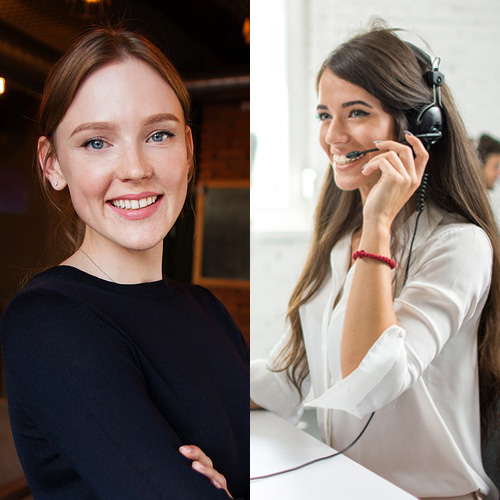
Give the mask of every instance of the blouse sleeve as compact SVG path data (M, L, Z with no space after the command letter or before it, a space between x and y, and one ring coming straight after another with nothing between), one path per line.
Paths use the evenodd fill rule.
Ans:
M289 380L285 371L276 372L272 370L273 362L286 344L289 338L289 333L288 331L274 347L267 361L261 359L252 361L250 367L250 396L253 401L260 406L280 416L293 424L297 423L301 417L303 412L303 401L294 385ZM301 388L304 397L307 395L311 386L309 374L304 381Z
M27 293L9 307L2 323L2 344L10 398L14 398L35 427L85 482L98 498L147 499L219 499L228 498L225 493L217 489L203 476L192 469L190 463L177 449L183 444L178 436L152 402L134 350L106 321L84 307L61 295L48 293L42 297ZM20 459L28 462L31 458L27 456Z
M413 263L406 283L394 304L398 325L390 326L376 341L357 368L346 379L339 378L331 388L309 403L310 406L343 410L361 418L393 401L415 384L450 339L455 336L465 323L478 318L484 306L490 288L492 263L492 249L488 236L479 228L471 224L455 224L429 239L421 250L412 257ZM467 334L476 336L477 323L473 323Z

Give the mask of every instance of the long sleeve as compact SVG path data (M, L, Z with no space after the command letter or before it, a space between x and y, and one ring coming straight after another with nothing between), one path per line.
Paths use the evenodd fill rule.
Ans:
M303 400L299 395L297 390L289 380L285 371L273 371L274 361L286 344L289 337L288 331L274 347L271 352L268 360L255 360L251 363L250 370L250 395L252 400L260 406L278 415L294 424L298 422L303 412ZM304 381L301 389L304 397L308 394L311 384L309 375Z
M432 363L439 358L439 370L447 371L450 377L459 378L453 353L475 352L477 327L488 293L491 279L492 251L488 237L481 229L470 224L449 225L445 231L437 232L412 256L412 265L407 282L394 304L398 324L388 328L375 343L355 371L343 380L339 375L333 386L315 398L309 405L317 407L343 410L360 418L389 404L410 388L423 376L432 377ZM475 357L470 359L471 370L476 366ZM450 347L443 353L445 344ZM331 366L332 374L336 368Z
M26 294L10 306L2 325L2 343L11 411L17 412L12 424L22 426L16 432L31 433L33 444L30 454L19 454L26 471L33 459L44 462L48 468L65 470L68 475L75 474L89 486L85 498L126 499L148 498L155 499L219 499L228 498L223 491L214 488L206 478L191 469L190 462L179 453L178 447L184 443L150 399L151 389L143 378L136 350L110 321L86 310L84 306L56 293L46 293L42 300L34 295ZM51 482L56 475L47 474L45 484L36 484L39 498L69 498Z

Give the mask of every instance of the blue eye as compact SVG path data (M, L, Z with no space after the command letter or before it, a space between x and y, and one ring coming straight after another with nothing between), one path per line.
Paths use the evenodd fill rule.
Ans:
M86 148L90 146L91 149L96 150L100 150L104 148L105 142L103 139L96 138L88 140L82 146Z
M165 131L158 131L154 133L153 133L148 140L148 142L152 142L159 143L165 141L167 138L175 136L171 132Z

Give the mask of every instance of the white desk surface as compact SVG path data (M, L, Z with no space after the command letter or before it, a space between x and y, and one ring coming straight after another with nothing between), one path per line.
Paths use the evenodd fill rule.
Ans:
M251 481L251 500L410 500L416 498L402 490L343 455L335 457L310 465L302 469L273 477ZM293 467L314 459L326 456L336 452L332 448L288 423L279 417L267 411L251 411L251 458L250 473L251 477L261 476Z

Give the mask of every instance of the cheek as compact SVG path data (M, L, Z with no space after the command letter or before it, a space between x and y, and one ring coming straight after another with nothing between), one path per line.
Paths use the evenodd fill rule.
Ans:
M185 157L176 156L175 158L169 157L162 162L164 166L159 174L161 177L163 183L171 193L179 192L179 194L185 192L187 189L189 174L189 165Z
M109 185L109 175L107 175L103 169L97 169L87 165L87 168L83 169L74 170L68 174L67 181L71 193L76 195L81 194L90 197L96 195L101 195L106 190Z

